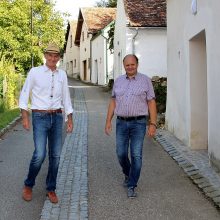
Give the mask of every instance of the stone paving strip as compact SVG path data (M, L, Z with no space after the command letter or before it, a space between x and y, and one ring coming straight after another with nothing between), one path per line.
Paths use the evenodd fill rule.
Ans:
M205 195L213 201L216 207L220 208L220 176L219 172L210 165L209 158L207 150L192 150L186 146L179 140L169 132L165 130L158 129L155 139L173 159L177 162L179 166L183 168L184 171L193 182L203 191Z
M74 92L74 97L73 101L74 111L73 118L74 116L74 129L72 133L66 136L62 151L59 168L57 182L57 190L56 190L59 200L58 204L52 204L47 198L43 207L40 220L84 220L88 219L88 158L87 151L88 153L87 126L88 117L83 91L84 90L76 88Z

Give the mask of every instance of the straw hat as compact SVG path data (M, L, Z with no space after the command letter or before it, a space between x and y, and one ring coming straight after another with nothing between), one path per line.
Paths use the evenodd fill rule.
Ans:
M58 46L54 43L50 43L47 47L44 52L47 53L55 53L60 54L60 50Z

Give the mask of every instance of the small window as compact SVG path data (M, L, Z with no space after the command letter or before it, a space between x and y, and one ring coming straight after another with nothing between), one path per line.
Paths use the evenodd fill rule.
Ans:
M89 57L88 59L88 69L90 69L91 63L91 59Z
M70 47L72 47L72 34L70 37Z
M76 67L76 59L74 59L74 67Z
M84 41L84 32L82 32L82 41Z

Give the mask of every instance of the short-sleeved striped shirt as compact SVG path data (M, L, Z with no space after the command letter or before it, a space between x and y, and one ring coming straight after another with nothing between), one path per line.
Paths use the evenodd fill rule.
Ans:
M133 116L148 115L148 110L147 101L150 100L155 99L155 95L152 83L150 78L147 76L143 74L139 73L134 77L132 78L128 78L126 74L120 76L115 80L112 92L112 98L115 98L116 103L115 114L118 116L129 117Z

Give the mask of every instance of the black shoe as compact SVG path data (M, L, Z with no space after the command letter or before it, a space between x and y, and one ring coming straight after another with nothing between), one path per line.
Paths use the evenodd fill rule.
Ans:
M126 175L125 174L125 178L123 184L124 187L127 187L129 177Z
M127 193L128 198L136 198L137 197L137 193L135 192L135 188L133 187L129 187Z

